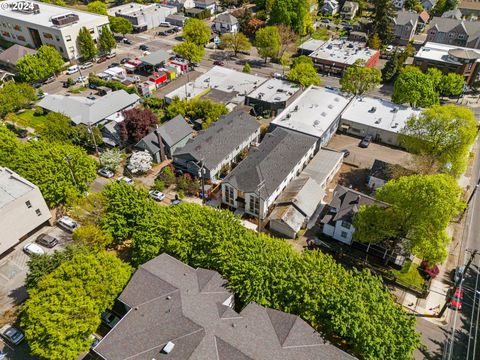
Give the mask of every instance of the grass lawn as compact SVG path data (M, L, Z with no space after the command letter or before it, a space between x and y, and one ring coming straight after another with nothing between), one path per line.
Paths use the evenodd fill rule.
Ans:
M418 269L418 265L414 263L413 264L410 260L406 260L404 267L400 270L390 270L390 273L396 277L399 281L419 289L422 289L425 283L425 279L421 275Z
M34 114L34 110L32 109L28 109L23 112L19 114L16 115L19 120L17 121L18 125L26 126L31 127L37 130L41 125L44 122L45 116L35 116Z

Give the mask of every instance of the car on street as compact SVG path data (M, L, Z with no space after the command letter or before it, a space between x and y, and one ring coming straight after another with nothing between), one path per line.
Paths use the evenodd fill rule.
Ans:
M81 69L83 70L93 67L94 63L93 65L93 62L87 62L81 65Z
M64 229L70 232L72 232L77 229L80 225L74 220L68 216L62 216L57 222L58 225Z
M459 285L460 283L463 278L465 270L465 266L458 266L455 270L453 278L454 282L455 285Z
M120 64L124 64L131 60L130 58L126 57L127 58L122 58L120 62Z
M101 340L102 339L98 336L99 335L93 334L89 336L92 341L91 345L91 349L93 349Z
M158 25L161 27L167 27L167 28L171 26L172 25L168 22L162 22Z
M75 81L77 83L79 83L86 82L88 78L87 77L82 75L83 76L79 76Z
M23 341L24 337L24 333L12 326L7 324L3 326L0 330L0 335L12 344L17 345Z
M165 198L165 194L158 190L151 190L149 193L152 198L157 201L161 201Z
M132 41L126 38L123 38L121 41L125 44L131 45L133 44Z
M112 63L108 65L108 68L111 68L119 66L120 64L116 62L112 62Z
M120 318L111 312L109 311L107 311L103 313L101 317L103 322L109 327L112 328L120 321Z
M117 53L115 52L111 52L113 53L110 53L106 55L107 59L111 59L117 56Z
M52 76L48 77L45 81L44 79L43 85L49 84L55 81L56 79L56 77L55 76Z
M165 31L160 31L156 34L159 36L168 36L168 33Z
M215 60L213 63L213 65L223 66L225 65L223 61L221 60Z
M359 144L359 147L364 148L368 148L372 140L372 136L370 135L366 135L361 141Z
M36 243L48 248L52 248L56 246L58 244L58 240L54 237L47 234L41 234L35 239Z
M343 153L343 157L345 158L349 156L350 155L350 151L347 149L343 149L339 151L342 153Z
M69 67L66 71L67 76L68 75L71 75L79 71L79 66L77 65L73 65Z
M27 243L23 248L24 252L28 254L29 255L35 254L36 255L41 255L45 254L45 251L38 245L34 243Z
M124 182L130 185L133 185L134 183L132 179L128 177L124 176L122 176L117 179L117 182Z
M96 172L101 176L107 178L112 178L114 176L114 172L106 168L101 168Z
M464 290L459 288L456 288L455 292L450 301L450 308L454 309L455 310L461 310L462 308L462 303L464 292Z
M107 61L108 60L106 56L101 56L103 57L98 58L96 62L98 63L96 64L99 64Z
M139 47L140 50L144 51L148 51L149 49L149 47L147 45L143 44L142 43Z

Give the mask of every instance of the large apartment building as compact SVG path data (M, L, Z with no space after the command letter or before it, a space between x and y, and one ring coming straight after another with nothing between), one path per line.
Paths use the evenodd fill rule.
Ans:
M109 24L108 17L78 10L34 1L25 2L8 0L2 2L2 9L0 12L0 36L9 41L25 46L37 48L43 45L49 45L54 46L65 59L71 59L79 56L77 37L79 32L82 27L86 27L90 32L94 40L97 40L103 27Z

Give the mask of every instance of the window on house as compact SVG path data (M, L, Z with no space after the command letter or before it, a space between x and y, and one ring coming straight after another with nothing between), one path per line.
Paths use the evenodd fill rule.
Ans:
M343 227L347 229L350 229L351 225L350 223L344 220L343 219L341 226L342 224L342 228Z
M65 50L61 47L58 47L59 50L62 54L64 51Z
M45 33L45 31L43 34L44 38L49 39L53 39L53 35L49 33Z
M341 237L343 238L347 238L348 234L347 232L343 231L341 233Z
M26 201L25 204L27 207L27 208L31 208L32 206L30 201Z
M17 39L21 41L26 41L25 37L20 35L21 36L17 36Z
M458 37L460 39L465 39L465 34L459 34Z
M259 214L259 198L256 196L250 195L249 200L249 207L251 212L255 214Z
M450 32L448 35L449 38L454 38L455 37L455 33Z
M21 31L21 26L17 25L15 25L14 28L16 31Z
M225 201L229 204L233 204L234 202L234 192L233 188L229 186L225 186Z
M37 216L41 216L42 214L40 210L41 209L36 209L35 211L37 215Z
M57 42L61 41L59 40L61 39L57 36L55 37Z

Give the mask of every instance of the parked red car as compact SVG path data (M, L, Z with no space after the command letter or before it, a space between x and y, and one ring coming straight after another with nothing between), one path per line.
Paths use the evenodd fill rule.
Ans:
M462 302L464 291L463 289L456 288L455 292L450 301L450 307L455 310L461 310L462 308Z
M98 64L107 61L107 57L105 56L101 56L103 57L100 57L97 61Z

